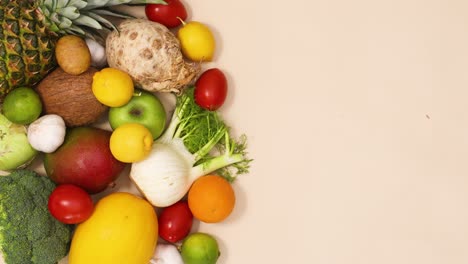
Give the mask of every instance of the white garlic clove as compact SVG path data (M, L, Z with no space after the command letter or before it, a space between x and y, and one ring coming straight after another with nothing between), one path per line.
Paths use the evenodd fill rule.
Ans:
M96 41L92 39L86 38L85 40L91 54L91 65L97 68L101 68L107 65L107 60L105 50L105 48L100 44Z
M176 246L171 244L158 244L156 248L155 253L153 257L150 261L150 264L184 264L182 257Z
M28 141L33 148L39 151L46 153L51 153L55 151L64 141L65 136L66 132L66 126L63 118L58 115L52 114L48 114L50 115L45 115L39 118L29 125L27 132Z

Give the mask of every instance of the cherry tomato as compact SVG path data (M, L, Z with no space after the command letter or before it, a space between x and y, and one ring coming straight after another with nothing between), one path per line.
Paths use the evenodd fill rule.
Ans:
M180 201L168 207L167 207L162 210L158 219L159 234L161 238L169 242L174 243L181 240L187 236L191 229L193 221L193 216L186 201Z
M202 73L202 74L196 82L195 84L194 95L195 102L201 107L211 111L216 110L223 105L227 95L227 80L223 72L217 68L212 68Z
M178 0L164 0L168 5L160 4L147 4L145 7L145 12L148 19L152 21L160 23L169 28L177 27L182 24L181 20L185 21L187 18L187 12L183 3Z
M68 224L75 224L80 223L84 221L90 217L94 209L94 205L90 195L83 189L75 185L69 184L63 184L56 187L49 197L48 208L52 216L61 222Z

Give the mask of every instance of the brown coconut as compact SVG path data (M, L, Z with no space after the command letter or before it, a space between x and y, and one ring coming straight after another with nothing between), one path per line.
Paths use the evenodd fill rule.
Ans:
M90 67L87 71L79 75L72 75L65 72L60 68L58 68L45 77L38 85L36 89L43 103L43 110L45 114L56 114L62 117L68 127L73 127L87 125L91 124L97 121L108 108L108 107L100 103L95 97L92 91L92 87L93 75L98 71L96 68Z

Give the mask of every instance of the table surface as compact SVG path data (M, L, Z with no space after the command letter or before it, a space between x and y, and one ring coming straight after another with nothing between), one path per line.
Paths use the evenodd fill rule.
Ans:
M237 200L235 211L225 222L214 224L197 224L194 229L213 234L219 241L221 248L220 264L258 263L370 264L464 264L468 263L468 123L467 89L468 85L468 2L460 0L402 0L382 1L364 0L296 1L292 2L259 0L250 2L207 0L184 1L189 11L189 19L207 23L215 33L217 48L215 59L203 67L218 67L227 73L229 84L229 96L221 111L236 135L247 134L249 142L249 156L254 159L250 174L241 176L234 184ZM120 188L132 188L122 180Z
M253 263L378 264L468 264L468 124L468 2L435 0L349 1L344 0L283 2L262 0L246 3L232 1L194 0L189 3L194 19L206 22L216 29L221 46L215 63L228 71L231 83L231 94L223 112L237 130L249 135L251 156L255 159L250 175L240 178L236 185L239 202L232 218L219 226L201 225L200 229L213 231L220 238L224 251L220 262L224 264Z

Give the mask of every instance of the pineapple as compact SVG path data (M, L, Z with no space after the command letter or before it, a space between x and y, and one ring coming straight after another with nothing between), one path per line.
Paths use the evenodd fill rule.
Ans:
M87 1L79 0L0 0L0 103L8 92L17 87L24 86L32 86L37 83L56 66L54 50L57 39L63 35L72 34L90 37L96 36L99 30L115 30L115 26L106 17L111 16L124 18L128 16L111 10L107 7L125 4L166 3L162 0L91 0Z

